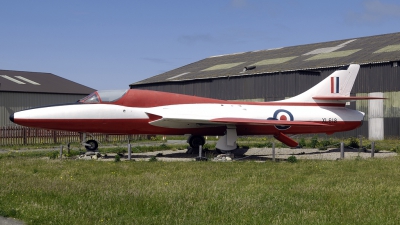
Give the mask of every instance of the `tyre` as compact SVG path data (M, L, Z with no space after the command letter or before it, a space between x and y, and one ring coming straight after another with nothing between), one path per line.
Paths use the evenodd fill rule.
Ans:
M87 146L86 144L85 147L87 150L88 151L94 151L98 149L98 145L97 141L93 140L90 140L86 141Z
M205 138L202 136L193 135L189 137L188 141L189 145L193 148L197 148L201 145L204 146L205 142Z

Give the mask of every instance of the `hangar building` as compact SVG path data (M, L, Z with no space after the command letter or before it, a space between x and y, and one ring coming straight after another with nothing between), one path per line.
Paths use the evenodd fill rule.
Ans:
M28 72L4 70L0 70L0 127L9 126L18 126L9 120L9 116L14 112L28 108L47 105L75 102L78 100L95 91L94 89L87 87L63 78L50 73Z
M303 45L222 55L212 56L201 60L129 85L133 89L145 89L170 92L229 100L274 101L292 97L307 90L328 76L338 68L353 63L361 64L361 68L352 90L352 96L364 96L368 94L377 92L387 99L383 100L383 111L376 113L368 114L368 100L352 102L348 107L365 112L366 116L363 126L355 130L336 134L340 136L352 136L361 135L368 137L368 124L373 116L382 118L382 126L377 128L381 130L385 138L400 137L400 33L387 34Z

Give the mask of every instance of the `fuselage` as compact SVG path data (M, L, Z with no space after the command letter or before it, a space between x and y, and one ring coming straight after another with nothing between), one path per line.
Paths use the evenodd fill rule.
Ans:
M121 134L152 134L175 135L191 134L198 135L223 135L228 124L213 122L220 118L251 119L268 120L266 119L312 122L327 125L325 126L276 126L247 123L234 123L238 135L272 135L279 132L287 134L316 133L324 133L331 134L337 132L351 130L360 126L364 117L364 113L344 107L344 103L310 103L288 102L274 102L256 103L220 100L200 97L153 91L130 89L120 95L102 94L96 92L77 103L28 109L15 113L9 118L15 123L25 126L56 130L61 130L94 133ZM156 122L161 118L168 118L160 122Z

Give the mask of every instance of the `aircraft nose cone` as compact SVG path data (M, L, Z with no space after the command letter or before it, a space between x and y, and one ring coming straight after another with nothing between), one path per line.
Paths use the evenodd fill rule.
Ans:
M14 122L14 114L15 113L11 114L9 118L10 120L10 121Z

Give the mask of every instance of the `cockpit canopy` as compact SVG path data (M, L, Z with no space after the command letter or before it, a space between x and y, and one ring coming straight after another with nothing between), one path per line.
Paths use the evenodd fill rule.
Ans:
M129 90L102 90L94 92L93 93L79 100L79 102L84 103L104 103L113 102L119 99L124 96L127 92Z

